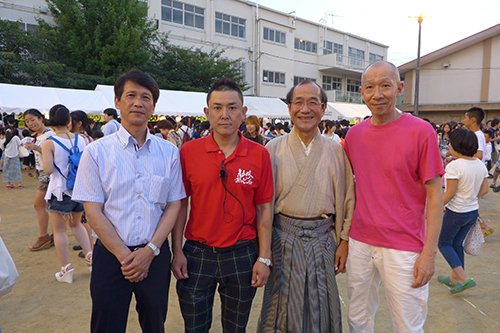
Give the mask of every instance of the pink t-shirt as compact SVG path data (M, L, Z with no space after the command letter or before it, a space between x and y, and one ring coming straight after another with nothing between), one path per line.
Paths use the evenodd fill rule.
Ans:
M403 114L399 119L388 124L378 126L372 125L368 119L353 127L348 131L344 147L352 165L356 181L356 204L349 236L358 241L376 246L414 252L421 252L425 239L425 211L426 195L425 182L444 173L438 145L437 135L430 124L409 114Z

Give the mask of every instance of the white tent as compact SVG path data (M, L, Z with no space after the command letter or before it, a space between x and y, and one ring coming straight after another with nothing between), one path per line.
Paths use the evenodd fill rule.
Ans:
M203 110L206 105L206 93L165 90L160 90L160 96L157 102L154 113L158 115L181 116L205 116ZM247 115L256 115L261 118L263 117L274 118L290 118L286 104L278 98L272 98L244 96L244 105L248 106L248 111ZM114 104L114 86L96 85L96 91L101 91L110 103Z
M339 103L329 102L326 109L324 119L336 120L343 119L347 119L349 120L359 118L363 119L366 116L370 116L371 112L368 107L364 104L344 103Z
M104 96L102 92L96 91L69 89L19 85L5 84L0 84L0 110L9 114L13 112L16 114L22 113L28 109L35 108L44 113L48 113L51 107L57 104L63 104L70 110L81 110L89 114L100 114L103 110L112 106Z

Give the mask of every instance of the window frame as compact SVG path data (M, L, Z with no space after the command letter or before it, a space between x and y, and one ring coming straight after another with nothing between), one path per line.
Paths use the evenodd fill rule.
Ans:
M296 50L303 51L309 53L317 54L317 44L318 43L307 40L302 39L295 37L294 42L294 49Z
M223 36L240 39L246 40L246 24L247 20L246 19L231 15L220 12L215 12L215 33ZM233 34L233 31L235 31L236 35ZM225 32L227 26L227 32ZM217 27L220 26L220 29Z
M175 0L161 0L161 23L172 24L182 26L188 28L192 28L198 30L205 30L205 8L200 7L190 4ZM170 11L170 16L168 19L167 11ZM192 25L186 23L189 19ZM174 15L178 15L175 18Z
M286 73L272 70L263 70L262 83L267 84L272 84L276 85L285 86L286 84ZM276 82L277 79L280 82ZM267 77L267 82L266 80Z

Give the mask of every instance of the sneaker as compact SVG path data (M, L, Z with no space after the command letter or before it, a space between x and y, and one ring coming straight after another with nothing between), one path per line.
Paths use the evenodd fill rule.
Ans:
M33 177L33 174L32 173L28 173L28 177Z

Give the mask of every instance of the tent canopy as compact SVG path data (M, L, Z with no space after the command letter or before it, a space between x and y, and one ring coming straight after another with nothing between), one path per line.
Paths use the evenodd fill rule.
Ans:
M154 113L158 115L175 116L199 116L201 117L205 115L203 110L206 105L206 99L207 93L166 90L160 90L160 96L157 102ZM244 104L248 109L247 115L255 115L259 117L278 118L284 119L290 118L286 104L278 98L268 98L262 97L244 96ZM101 85L96 85L96 91L101 91L110 103L114 105L114 90L113 86Z
M342 119L346 119L350 120L358 118L362 119L366 116L370 116L371 112L368 107L364 104L344 103L339 103L329 102L326 109L324 119L337 120Z
M70 110L81 110L89 114L100 114L103 110L112 106L105 97L102 92L96 91L43 87L6 84L0 84L0 110L9 114L13 112L16 114L22 113L31 108L35 108L44 113L48 113L51 107L57 104L63 104Z

